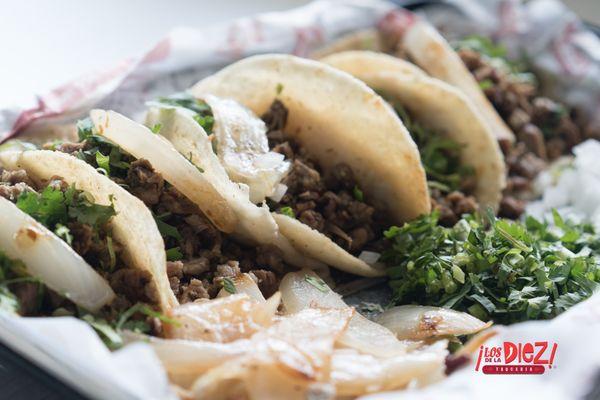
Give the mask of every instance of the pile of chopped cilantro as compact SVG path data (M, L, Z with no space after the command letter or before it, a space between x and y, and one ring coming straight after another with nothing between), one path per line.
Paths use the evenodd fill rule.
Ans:
M422 217L401 227L393 227L384 233L393 244L381 257L385 263L394 295L393 302L397 304L415 303L445 307L468 312L481 319L506 324L527 320L552 318L577 303L591 296L598 287L600 279L600 237L596 235L591 225L566 222L555 211L553 225L528 216L525 222L516 222L488 216L485 222L474 217L465 218L451 228L439 227L436 213Z
M474 51L480 54L492 66L509 74L515 81L524 82L537 85L537 80L534 74L527 71L526 63L521 61L509 61L507 57L507 50L503 45L494 43L490 38L476 35L470 35L461 40L451 43L456 50L465 49ZM493 82L486 80L482 80L479 85L484 89L493 86Z
M466 165L462 165L460 158L462 147L460 144L448 138L443 137L425 128L415 121L411 119L409 115L403 107L394 102L393 105L396 112L403 122L419 149L422 163L426 171L428 183L430 187L438 189L446 193L460 189L461 184L466 177L473 175L474 171L472 167Z
M185 108L195 113L194 119L209 135L212 133L214 124L214 118L210 106L202 100L198 99L187 93L178 93L171 96L158 98L158 102L167 105Z

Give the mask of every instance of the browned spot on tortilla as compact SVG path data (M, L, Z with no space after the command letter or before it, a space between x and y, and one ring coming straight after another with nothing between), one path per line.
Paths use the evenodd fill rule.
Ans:
M42 234L38 230L32 227L28 227L22 228L15 234L15 239L19 247L29 247L35 244L38 238Z
M422 317L419 323L419 331L424 333L428 333L430 335L435 335L439 326L444 319L440 316L431 316L426 314L422 316Z

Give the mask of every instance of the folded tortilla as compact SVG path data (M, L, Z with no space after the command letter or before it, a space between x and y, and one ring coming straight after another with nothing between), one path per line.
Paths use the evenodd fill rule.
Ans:
M158 296L158 305L161 310L165 311L178 304L170 286L166 270L166 258L163 241L155 222L150 212L143 203L89 165L75 157L59 152L38 150L19 152L0 152L0 166L10 170L23 169L34 181L47 182L57 175L77 189L92 194L95 204L106 205L114 204L116 215L108 221L114 238L123 248L123 258L128 267L146 271L150 274Z
M383 99L365 84L346 73L317 62L287 55L263 55L248 58L233 64L196 84L189 92L198 98L210 95L236 100L260 116L267 110L275 98L280 99L289 110L286 132L316 159L325 171L342 162L350 165L361 188L378 209L387 211L391 218L390 224L399 224L431 211L425 175L416 146L403 124ZM364 276L381 276L383 272L347 252L326 236L295 219L281 214L274 214L275 219L281 231L299 251L336 268Z
M405 61L385 54L366 51L347 51L325 57L321 61L352 74L386 97L398 103L410 113L419 124L462 145L461 162L474 168L477 183L473 193L481 206L497 209L505 186L505 167L502 153L491 129L469 98L454 87L434 78L427 77L422 71Z
M467 95L481 114L496 138L514 141L514 134L498 114L458 55L434 27L422 20L417 20L414 24L407 28L399 42L389 45L381 33L374 29L356 32L342 37L330 44L314 52L310 57L321 58L339 52L351 50L362 50L383 51L403 58L407 57L431 76L441 80L457 88Z

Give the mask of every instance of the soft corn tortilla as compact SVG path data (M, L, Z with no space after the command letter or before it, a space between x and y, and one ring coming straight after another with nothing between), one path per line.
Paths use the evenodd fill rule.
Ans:
M312 268L321 267L321 263L307 257L297 251L281 233L267 206L258 206L250 202L248 193L230 179L213 150L210 139L204 129L184 110L178 108L157 106L149 109L146 119L146 126L161 125L160 135L169 140L174 147L181 153L188 154L191 162L204 170L204 174L218 192L227 200L229 205L239 219L232 234L243 242L254 244L269 244L273 245L282 251L285 261L297 267Z
M245 59L230 66L196 84L190 91L197 98L209 94L238 101L258 115L265 113L274 99L279 98L290 111L286 131L318 160L325 172L340 162L351 165L360 187L379 209L387 211L391 217L390 224L399 224L431 211L425 176L417 148L403 124L383 99L367 86L350 75L320 63L287 55L263 55ZM337 268L365 276L383 275L381 270L367 264L342 249L324 235L284 215L275 215L276 220L281 230L301 252Z
M443 37L429 24L419 20L415 25L408 29L401 43L401 47L411 58L417 64L432 76L458 88L469 97L490 127L494 135L498 139L514 140L514 135L488 100L475 79L465 66L460 57Z
M510 129L500 117L458 55L434 27L426 22L420 20L407 28L397 48L386 48L385 41L381 33L374 29L365 30L352 33L342 37L311 54L311 58L320 59L336 53L352 50L365 50L390 52L399 57L407 57L431 76L441 80L457 88L467 95L481 114L497 139L514 141L514 135Z
M436 79L428 77L421 73L410 73L410 68L406 68L407 62L387 55L365 51L349 51L335 54L325 57L321 61L350 73L390 99L399 102L421 125L449 138L464 146L461 152L461 162L474 168L477 184L474 193L481 206L497 209L505 186L505 168L502 154L493 133L473 104L464 94L454 87Z
M32 179L41 182L49 181L54 176L59 176L77 189L90 193L94 198L96 204L110 205L112 201L117 214L109 222L115 239L121 244L125 261L129 267L148 271L151 275L156 286L161 310L165 311L178 304L177 300L171 290L166 270L166 258L163 241L155 222L150 212L143 203L106 177L81 160L67 154L53 151L26 151L21 153L10 152L0 153L0 165L8 169L24 169Z

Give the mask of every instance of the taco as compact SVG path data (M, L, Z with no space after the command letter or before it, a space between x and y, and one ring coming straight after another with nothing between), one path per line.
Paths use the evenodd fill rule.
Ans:
M352 50L368 50L381 51L400 57L409 59L432 76L458 88L469 97L490 127L496 138L511 141L515 139L513 134L481 91L478 84L470 75L462 62L443 37L428 23L419 20L406 29L401 37L376 30L366 30L354 33L339 39L335 42L317 51L313 56L320 58L338 52Z
M189 92L196 97L195 105L201 104L204 110L196 116L199 121L209 117L213 120L210 132L215 150L232 180L237 180L238 174L231 172L235 168L249 164L232 162L230 158L246 160L257 154L282 153L292 166L280 182L284 187L285 194L270 197L266 200L281 231L299 251L338 269L364 276L383 275L376 262L382 244L383 230L393 223L401 223L431 211L424 172L420 164L417 148L399 119L379 96L364 84L349 75L317 62L286 55L265 55L246 59L232 65L196 84ZM239 103L236 115L251 115L252 123L239 124L239 118L224 118L224 111L235 102ZM248 146L249 137L262 137L260 145ZM252 185L252 180L246 179L245 184ZM262 114L262 121L254 116Z
M443 224L452 225L457 222L462 214L472 212L479 208L498 208L505 182L504 162L500 148L490 129L468 98L457 89L441 81L427 76L410 63L388 55L366 51L347 51L325 57L321 61L354 75L382 95L396 110L419 147L422 162L427 174L434 209L440 209L440 220Z
M154 126L154 131L113 111L91 110L90 118L79 122L79 142L47 145L56 151L72 154L99 170L114 182L143 202L155 220L164 242L163 249L167 255L167 272L171 290L181 303L216 297L222 289L236 290L231 280L244 271L251 274L267 297L276 291L280 277L290 265L316 267L323 265L301 255L279 232L277 226L268 209L256 206L248 200L248 192L228 179L221 165L216 159L209 141L192 143L186 140L188 134L202 129L195 120L181 110L170 109L161 111L162 126ZM187 143L186 152L181 154L159 133Z
M14 310L23 315L54 315L60 309L62 314L81 315L80 309L105 316L114 316L133 304L141 302L163 312L176 305L177 301L170 290L165 267L166 261L161 238L150 213L140 201L82 161L68 155L55 152L34 150L21 152L0 152L0 219L2 223L0 242L1 287L3 299L13 299Z

